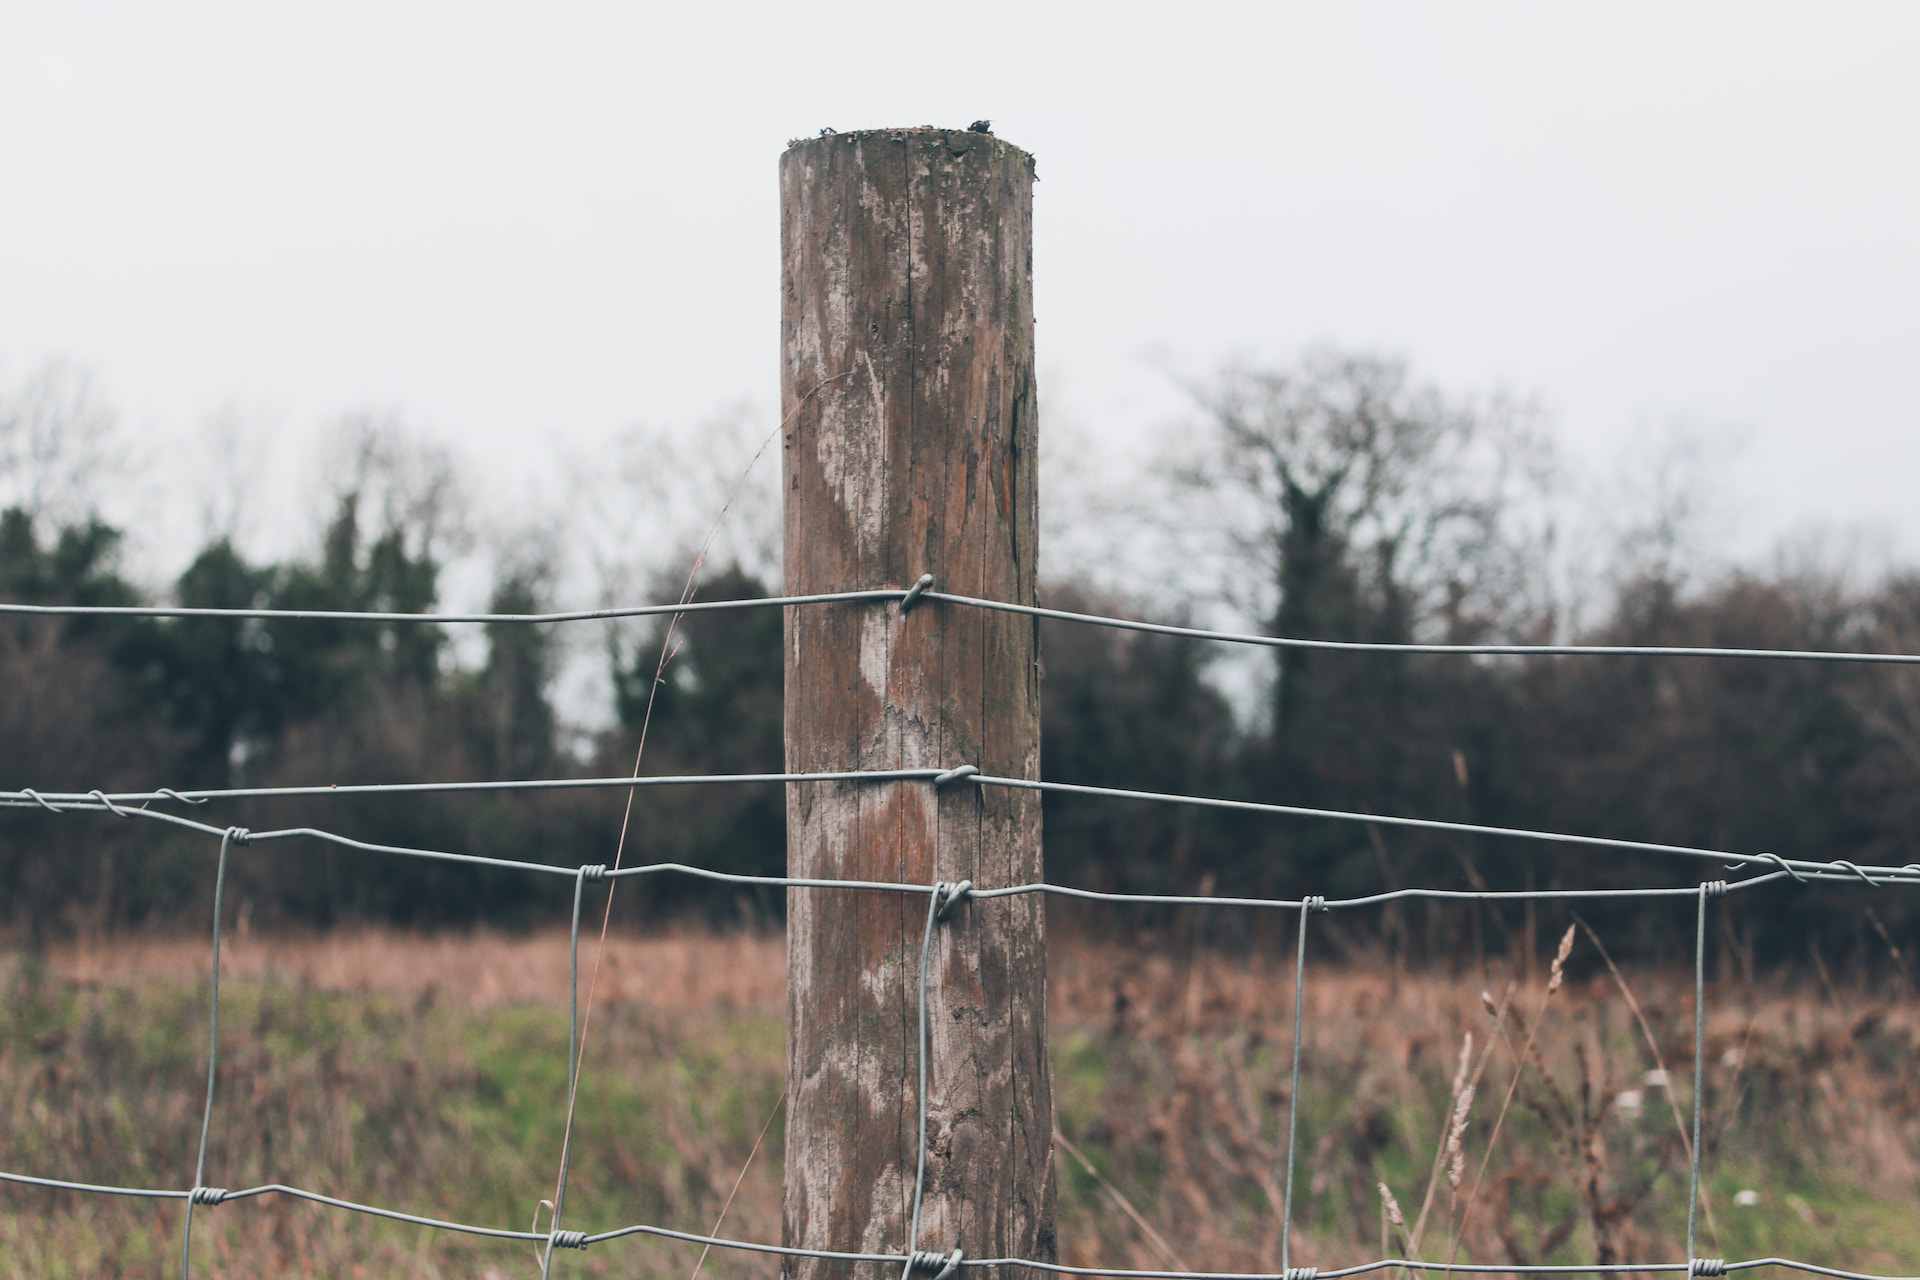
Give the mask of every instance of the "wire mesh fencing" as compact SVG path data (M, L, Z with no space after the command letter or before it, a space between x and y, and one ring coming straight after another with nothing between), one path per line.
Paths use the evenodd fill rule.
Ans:
M206 1088L191 1186L163 1188L97 1184L18 1172L0 1172L0 1182L65 1192L183 1202L180 1270L190 1278L195 1209L278 1196L434 1230L540 1245L543 1276L558 1249L578 1250L636 1236L765 1255L898 1267L903 1280L919 1275L946 1280L962 1269L1017 1267L1051 1274L1169 1280L1324 1280L1396 1270L1470 1274L1599 1274L1661 1272L1714 1277L1768 1266L1846 1280L1887 1280L1869 1273L1779 1256L1731 1260L1699 1255L1706 1018L1706 941L1712 901L1765 886L1855 883L1879 888L1920 883L1920 863L1882 865L1539 830L991 775L965 762L943 768L792 773L556 778L118 792L0 791L0 808L162 823L218 842L213 887ZM1309 1030L1304 1011L1310 918L1316 913L1367 908L1407 899L1477 901L1688 898L1695 902L1692 1096L1685 1259L1626 1263L1507 1264L1380 1258L1338 1267L1295 1266L1292 1253L1299 1083ZM1069 1266L1045 1259L967 1256L958 1241L922 1248L921 1209L926 1180L930 958L937 932L960 905L1031 895L1100 902L1292 913L1297 917L1279 1268L1270 1272L1181 1271ZM218 1093L222 903L230 858L238 847L285 841L317 841L374 854L572 879L569 952L568 1124L549 1228L521 1230L435 1218L279 1183L232 1189L207 1184L207 1145ZM917 964L917 1139L912 1194L898 1252L856 1252L803 1248L634 1224L590 1232L562 1225L571 1152L571 1097L578 1090L583 1046L579 992L580 925L587 886L656 876L804 891L925 896L927 907ZM587 789L718 786L799 785L1004 788L1521 840L1559 847L1602 849L1713 864L1738 878L1711 877L1691 886L1486 890L1409 886L1358 896L1280 898L1107 892L1047 882L996 885L786 877L728 873L678 862L567 866L368 841L309 826L257 831L202 821L190 812L220 801L269 798ZM529 625L739 609L895 604L903 611L924 600L1059 621L1235 644L1364 652L1555 658L1742 659L1916 665L1917 654L1648 646L1388 644L1306 640L1175 626L982 599L934 590L930 574L907 588L535 614L415 614L0 603L0 613L59 616L210 617L448 624Z

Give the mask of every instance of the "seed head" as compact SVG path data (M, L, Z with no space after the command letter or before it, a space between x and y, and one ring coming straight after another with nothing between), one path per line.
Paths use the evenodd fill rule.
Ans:
M1570 925L1561 940L1551 965L1547 991L1549 995L1557 991L1563 982L1565 964L1570 955L1575 935L1575 926Z
M1378 1189L1389 1223L1396 1227L1405 1228L1405 1220L1399 1205L1386 1183L1383 1181L1378 1183Z

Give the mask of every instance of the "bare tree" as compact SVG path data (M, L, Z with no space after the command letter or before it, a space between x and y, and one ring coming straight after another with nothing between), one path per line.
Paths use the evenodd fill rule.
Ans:
M1282 366L1235 365L1189 388L1205 415L1194 458L1174 469L1179 512L1205 549L1224 557L1222 580L1238 606L1287 636L1457 641L1539 627L1551 619L1547 564L1553 532L1545 497L1554 480L1553 452L1532 403L1510 396L1459 397L1416 379L1404 359L1318 348ZM1283 649L1272 703L1276 730L1283 734L1302 709L1308 653Z
M243 545L255 530L262 476L267 473L273 433L262 412L228 401L204 417L196 443L198 454L194 495L199 507L200 533L203 541Z
M353 497L362 512L374 518L382 532L401 535L411 554L443 563L471 549L473 534L467 491L456 452L390 411L362 411L343 416L330 437L330 456L324 465L339 498Z
M105 484L117 472L116 439L117 415L102 395L95 375L86 367L65 358L52 358L35 365L13 386L0 391L0 505L23 509L37 522L48 520L63 523L97 511Z

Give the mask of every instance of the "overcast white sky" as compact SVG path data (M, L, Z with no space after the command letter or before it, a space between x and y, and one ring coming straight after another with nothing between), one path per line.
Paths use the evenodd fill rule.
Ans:
M314 527L287 487L321 423L353 406L390 406L471 451L503 507L553 499L556 450L588 451L631 422L686 423L742 398L770 423L777 389L777 158L786 139L819 129L994 120L998 132L1038 155L1036 272L1044 406L1120 451L1148 449L1181 407L1164 368L1201 369L1230 354L1283 356L1316 339L1399 349L1447 384L1538 391L1581 462L1599 469L1664 422L1686 421L1736 440L1737 539L1750 546L1810 526L1867 527L1879 541L1919 551L1920 375L1920 4L1189 4L1142 9L975 3L802 6L102 5L9 0L0 24L0 378L58 352L92 365L167 477L190 485L194 433L223 405L270 433L262 538Z

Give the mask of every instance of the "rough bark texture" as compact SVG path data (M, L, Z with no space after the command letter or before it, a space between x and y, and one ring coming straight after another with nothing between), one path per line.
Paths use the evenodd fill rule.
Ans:
M1032 157L990 135L908 128L841 134L791 145L781 160L783 396L786 590L797 593L910 583L930 571L944 590L1024 602L1035 600L1037 446L1031 270ZM905 1242L915 1160L916 973L927 900L917 895L795 890L788 893L789 1026L784 1233L790 1245L897 1252ZM1045 1038L1045 940L1041 897L966 903L938 928L930 971L929 1159L920 1248L1051 1259L1055 1255L1051 1093ZM923 602L904 618L892 604L790 608L785 619L786 765L792 771L978 765L983 772L1038 777L1040 734L1036 626L1031 619ZM997 886L1042 878L1040 806L1035 793L914 782L788 787L789 874ZM788 1259L784 1275L812 1280L849 1273L848 1265Z

